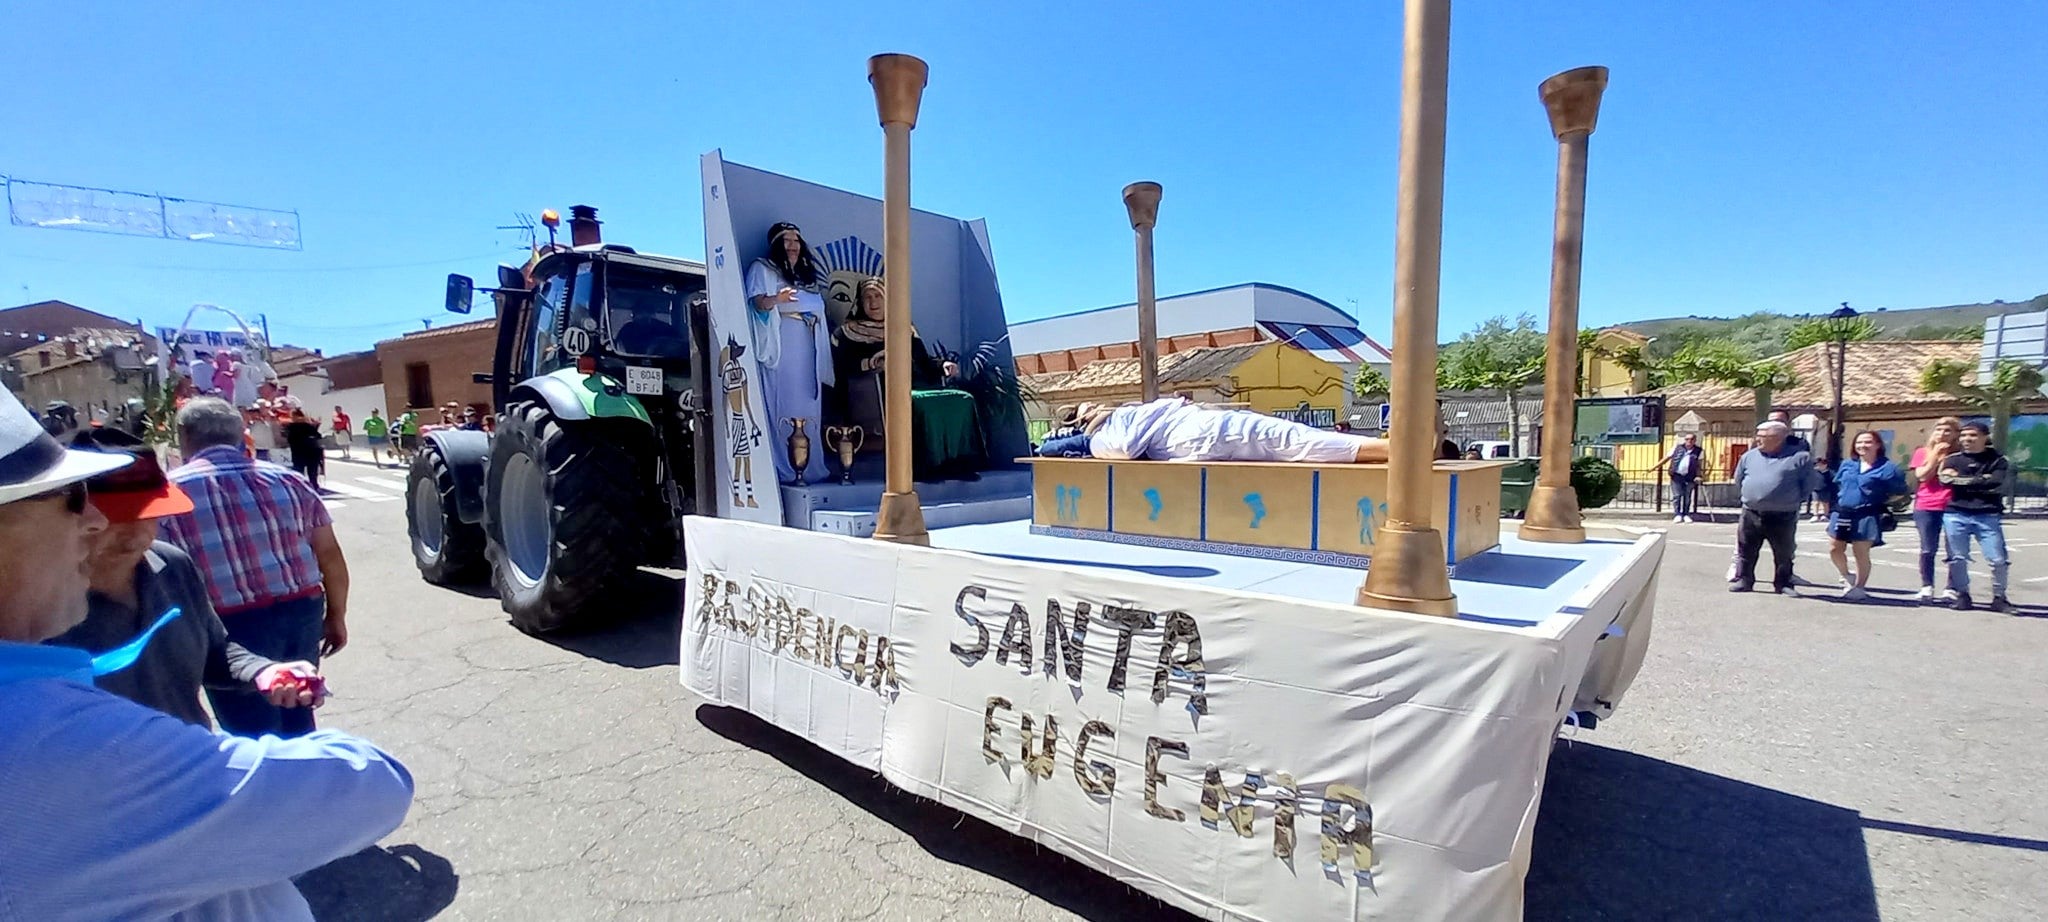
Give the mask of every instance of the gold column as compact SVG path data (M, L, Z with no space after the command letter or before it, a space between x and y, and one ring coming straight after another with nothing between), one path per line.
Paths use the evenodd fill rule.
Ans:
M1433 461L1436 451L1436 374L1450 7L1449 0L1406 0L1397 216L1391 428L1389 448L1387 518L1374 537L1373 559L1357 596L1358 605L1454 617L1458 607L1450 585L1443 536L1431 526L1434 494Z
M1138 182L1125 186L1122 195L1136 238L1137 279L1138 351L1141 363L1141 391L1143 400L1149 402L1159 398L1158 365L1158 344L1154 279L1153 231L1163 190L1160 184L1153 182Z
M881 54L869 59L869 74L885 139L884 248L886 287L885 316L884 411L886 483L877 513L876 539L918 545L930 545L912 475L911 336L910 139L929 72L925 61L904 54Z
M1570 482L1575 404L1574 386L1578 369L1577 343L1588 141L1597 121L1598 107L1609 76L1606 67L1581 67L1552 76L1539 85L1539 94L1559 146L1540 470L1518 537L1528 541L1574 544L1586 540L1582 514Z

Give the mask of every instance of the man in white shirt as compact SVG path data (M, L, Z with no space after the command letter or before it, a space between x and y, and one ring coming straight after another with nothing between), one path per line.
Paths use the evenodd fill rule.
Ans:
M202 394L216 394L215 382L216 366L209 352L196 352L194 360L188 365L188 375L195 391Z

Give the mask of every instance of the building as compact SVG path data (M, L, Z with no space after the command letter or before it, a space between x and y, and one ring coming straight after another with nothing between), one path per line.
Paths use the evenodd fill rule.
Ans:
M389 413L381 368L376 352L372 350L327 357L315 369L324 388L317 397L301 395L309 410L317 407L321 418L331 416L333 407L340 406L355 422L356 429L360 432L360 420L368 418L371 408ZM294 383L292 392L300 394L300 388Z
M1161 395L1180 395L1202 403L1237 406L1326 428L1335 426L1344 407L1349 379L1340 368L1310 352L1269 340L1230 346L1185 349L1159 357L1159 382ZM1022 381L1037 399L1026 409L1037 430L1056 415L1059 407L1083 402L1118 403L1138 400L1142 395L1138 357L1095 360L1079 370L1023 376Z
M475 383L473 375L492 371L498 322L493 318L415 332L376 343L374 357L380 369L386 415L395 417L409 407L420 409L432 408L451 401L489 411L492 399L491 385Z
M1592 348L1584 351L1581 358L1579 397L1607 397L1632 396L1648 390L1647 369L1631 368L1621 360L1629 355L1640 356L1648 349L1649 338L1624 329L1612 328L1596 331Z
M1354 317L1323 300L1290 288L1263 283L1246 284L1159 298L1155 304L1161 358L1186 350L1281 342L1337 368L1343 377L1337 418L1341 420L1352 415L1349 381L1361 364L1371 364L1386 372L1392 365L1388 349L1360 331ZM1010 324L1010 342L1020 376L1042 376L1077 371L1100 360L1136 359L1137 312L1135 302ZM1314 379L1290 383L1305 390L1320 386Z
M1918 380L1925 366L1938 358L1973 363L1980 357L1980 344L1969 341L1869 341L1848 343L1843 389L1843 417L1846 434L1870 428L1885 438L1893 459L1903 462L1942 416L1970 417L1981 413L1948 395L1921 393ZM1669 429L1663 445L1618 445L1615 462L1628 477L1655 471L1678 437L1691 432L1701 439L1711 477L1724 477L1751 441L1756 423L1755 395L1750 391L1704 381L1673 385L1650 393L1664 398ZM1792 415L1793 424L1824 450L1834 401L1835 344L1822 342L1774 358L1791 368L1797 383L1771 395L1771 405ZM2022 410L2026 415L2048 412L2048 398ZM2016 415L2015 434L2033 424Z
M59 301L43 301L0 310L0 379L28 405L38 409L57 399L73 404L86 417L88 407L116 408L130 398L143 397L149 384L152 357L158 342L138 324Z

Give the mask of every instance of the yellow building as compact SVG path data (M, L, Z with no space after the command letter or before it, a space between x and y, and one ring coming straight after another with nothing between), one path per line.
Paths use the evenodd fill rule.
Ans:
M1161 395L1181 395L1202 403L1237 406L1326 428L1341 420L1348 385L1343 369L1309 352L1275 341L1230 346L1196 348L1158 356ZM1035 424L1054 417L1058 407L1082 402L1113 403L1135 401L1141 398L1140 366L1137 357L1094 361L1077 370L1023 376L1023 381L1038 397L1028 409Z
M1598 331L1592 348L1581 356L1581 397L1633 396L1647 390L1647 374L1643 371L1629 369L1616 359L1632 351L1639 353L1647 349L1649 338L1623 329L1612 328Z

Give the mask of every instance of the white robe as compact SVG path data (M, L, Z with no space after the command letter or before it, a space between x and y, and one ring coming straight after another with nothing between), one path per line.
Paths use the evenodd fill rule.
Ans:
M1328 463L1354 463L1362 438L1331 432L1247 410L1215 408L1191 403L1184 398L1174 397L1116 409L1089 441L1092 456L1107 460L1244 461Z

